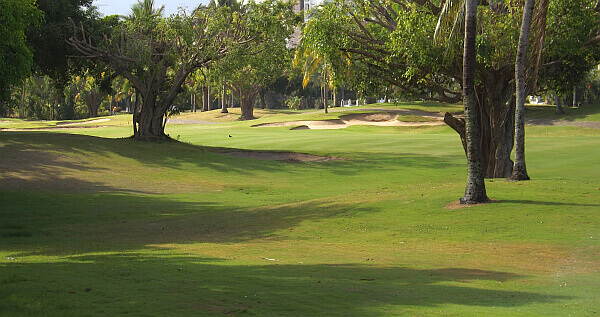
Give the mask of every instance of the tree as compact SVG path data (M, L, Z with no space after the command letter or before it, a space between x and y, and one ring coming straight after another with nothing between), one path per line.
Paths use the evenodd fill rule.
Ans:
M164 132L164 118L189 74L210 62L222 58L235 47L249 45L257 40L258 36L250 31L242 18L234 18L226 8L202 8L189 15L184 14L167 18L155 15L142 19L124 21L119 27L118 31L101 43L90 43L82 26L74 27L74 35L69 38L69 43L85 57L98 60L109 65L118 74L128 79L142 96L141 112L134 114L134 138L142 140L159 140L169 138Z
M515 65L516 91L515 137L515 159L512 173L510 177L511 180L530 180L527 172L525 158L525 123L524 117L526 92L525 83L525 66L527 49L529 41L529 36L535 2L535 0L526 0L524 10L520 33L520 37L517 51L517 55Z
M25 32L29 26L36 25L41 21L43 17L40 11L36 9L34 0L0 0L0 104L0 114L5 115L4 110L4 102L8 100L10 94L10 90L13 85L19 85L30 73L33 60L33 54L27 46Z
M316 75L320 75L318 79L321 83L321 100L325 113L328 113L328 89L334 90L334 74L330 64L328 61L327 56L323 56L314 51L302 44L302 41L301 44L296 50L294 58L294 66L301 68L303 78L302 83L302 88L305 89L311 77L316 77Z
M233 51L217 65L213 67L215 78L225 78L227 85L239 99L242 113L240 119L245 120L251 120L255 118L253 112L255 102L257 97L264 88L280 77L291 61L291 53L286 46L286 41L293 32L293 28L299 21L299 17L293 13L293 7L291 2L265 1L259 5L252 3L239 9L239 13L245 15L248 22L248 28L255 34L260 34L261 39L249 50L245 48L239 48Z
M38 8L43 12L44 18L44 23L30 27L27 31L27 42L34 52L34 56L35 70L38 75L49 75L55 82L60 92L70 80L72 75L76 73L81 73L90 66L80 60L71 58L76 55L76 51L65 41L71 31L70 27L69 18L82 22L86 27L90 31L98 27L99 14L94 6L92 6L92 0L36 0Z
M73 81L74 86L77 92L75 96L75 101L82 101L88 109L89 117L94 118L98 116L98 111L103 100L107 97L107 93L101 90L101 80L105 79L106 74L101 74L99 79L98 79L87 72L82 76L76 76Z
M555 0L550 2L548 10L547 29L547 37L541 63L539 81L540 88L546 91L554 91L556 96L557 114L565 114L560 105L563 99L567 99L573 92L573 88L582 82L590 70L597 66L600 58L600 27L600 16L595 1L589 0Z
M480 123L475 92L475 77L476 51L477 17L477 8L478 0L466 0L465 5L465 22L463 64L463 78L465 119L467 151L467 166L468 172L467 183L464 197L460 199L460 204L470 204L486 202L488 198L486 194L485 183L484 179L485 175L482 162L481 153L481 135L479 129L479 123Z

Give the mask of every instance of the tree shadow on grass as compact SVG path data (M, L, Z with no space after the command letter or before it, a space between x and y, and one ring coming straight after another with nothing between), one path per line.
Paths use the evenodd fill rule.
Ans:
M528 205L533 205L556 206L566 206L593 207L599 207L598 204L590 204L582 203L566 202L546 201L524 200L526 199L520 200L509 200L503 199L501 200L496 201L493 203L508 203Z
M28 190L28 184L34 184L29 190L36 190L71 191L99 191L154 192L142 183L135 183L136 171L131 171L131 177L121 176L126 181L119 186L103 183L103 179L111 177L111 173L128 174L127 167L120 165L124 159L132 159L140 163L143 174L156 173L159 179L163 173L172 172L181 175L202 171L190 171L190 166L233 175L253 177L258 173L268 172L285 173L289 175L301 175L308 170L321 171L326 170L333 174L350 176L358 174L378 165L440 169L461 166L451 162L454 157L437 157L411 153L382 153L375 157L370 153L360 154L351 160L292 164L285 162L238 158L218 153L222 149L206 147L177 142L149 143L126 139L108 139L89 136L58 133L30 132L3 132L0 136L0 152L3 158L0 162L0 171L18 174L19 177L3 175L4 183L12 183L11 190ZM87 181L89 186L77 179L66 174L78 175L82 172L98 175ZM103 162L96 162L85 159L90 156L103 158Z
M81 312L94 315L103 314L166 315L242 313L265 315L300 315L377 316L418 312L428 315L450 305L456 314L469 312L476 307L498 309L507 315L513 307L556 302L570 297L511 290L501 283L525 277L511 273L461 268L417 269L402 267L384 267L353 265L328 265L280 264L248 265L211 258L163 255L153 256L131 253L123 254L113 253L101 255L71 256L63 263L11 263L5 265L0 275L7 300L0 304L0 311L36 313L36 309L48 313L71 315Z
M266 206L237 206L224 202L214 201L192 202L178 202L157 196L144 196L107 194L95 195L10 193L10 198L0 191L0 198L12 204L0 211L0 219L6 219L0 227L0 246L3 251L14 252L10 257L20 257L36 255L63 256L80 253L125 251L155 245L198 243L236 243L273 237L283 230L295 227L302 221L338 217L350 217L360 213L370 213L378 211L348 203L336 202L326 198L303 202L277 204Z

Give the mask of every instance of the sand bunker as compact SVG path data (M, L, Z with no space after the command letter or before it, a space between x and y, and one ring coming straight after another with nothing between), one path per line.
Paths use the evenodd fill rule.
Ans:
M285 161L292 162L323 162L337 160L342 158L334 157L313 155L301 153L291 152L279 152L257 151L229 151L227 152L221 152L222 154L245 158L257 159L266 160Z
M340 116L340 119L315 121L301 121L281 122L261 124L252 127L285 127L287 126L294 127L290 130L311 129L342 129L354 125L388 126L428 126L443 125L444 123L442 119L435 117L435 121L429 122L410 122L398 121L400 114L385 112L380 113L373 113L351 114Z
M90 124L104 122L110 121L110 118L99 118L101 119L89 120L91 121L73 122L75 123L67 122L60 122L55 125L58 126L73 126Z

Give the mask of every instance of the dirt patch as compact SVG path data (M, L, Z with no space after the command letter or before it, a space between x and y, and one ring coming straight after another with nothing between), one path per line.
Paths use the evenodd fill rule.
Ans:
M444 207L444 209L449 210L453 210L470 207L486 205L488 204L497 202L496 200L492 200L490 199L489 201L484 203L468 204L461 204L460 201L455 201L448 204Z
M596 129L600 129L600 122L590 121L570 121L562 120L540 119L531 119L526 121L527 124L542 126L569 126L589 128Z
M222 154L245 158L265 160L283 161L292 162L324 162L338 160L343 159L338 157L322 156L306 154L302 153L290 152L279 152L257 151L228 151L226 152L221 152Z

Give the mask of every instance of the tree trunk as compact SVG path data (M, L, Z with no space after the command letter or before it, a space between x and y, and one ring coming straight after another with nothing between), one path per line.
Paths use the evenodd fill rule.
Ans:
M515 86L511 85L509 81L497 75L486 78L486 86L479 86L476 101L478 111L479 123L482 164L486 178L508 178L512 172L513 163L510 158L514 142L515 122L515 100L512 96ZM455 130L459 135L466 154L467 152L467 142L466 125L464 119L454 117L451 113L445 113L444 122Z
M203 100L202 105L202 112L208 111L209 109L209 91L208 86L204 85L202 87L202 96Z
M257 93L254 93L250 92L248 93L240 94L241 117L240 119L243 120L251 120L256 119L253 114L254 104L256 100L256 97Z
M192 112L196 112L196 95L193 91L190 96L191 108L191 110Z
M555 113L558 115L564 115L565 113L564 109L562 107L562 101L561 97L557 94L556 93L556 97L555 101L556 105L556 109Z
M101 102L99 94L93 90L89 92L91 93L87 99L87 103L89 112L89 118L96 118L98 115L98 110Z
M24 80L23 83L22 88L21 99L19 105L18 118L22 119L25 118L25 106L26 88L26 80Z
M266 104L265 91L265 89L263 88L261 88L259 93L260 99L261 109L264 109L268 108Z
M139 140L150 141L169 139L168 137L164 132L163 119L165 115L165 112L160 110L160 108L157 102L157 95L148 95L143 97L141 111L138 115L138 128L134 130L134 138ZM134 122L135 120L135 114L134 116Z
M476 17L478 0L466 0L465 19L465 35L464 46L463 69L464 104L465 112L467 155L467 167L468 173L465 194L460 200L460 204L471 204L480 203L488 201L486 193L484 177L485 175L481 154L481 135L479 129L479 116L475 91L475 84L476 44L475 45L477 21Z
M531 22L535 0L526 0L517 53L515 67L516 89L516 102L515 125L515 160L512 173L508 179L518 181L530 179L527 172L525 157L525 130L524 113L525 109L524 105L526 96L525 81L525 63Z
M225 84L223 84L222 87L222 100L221 109L221 113L228 113L227 107L226 96Z

